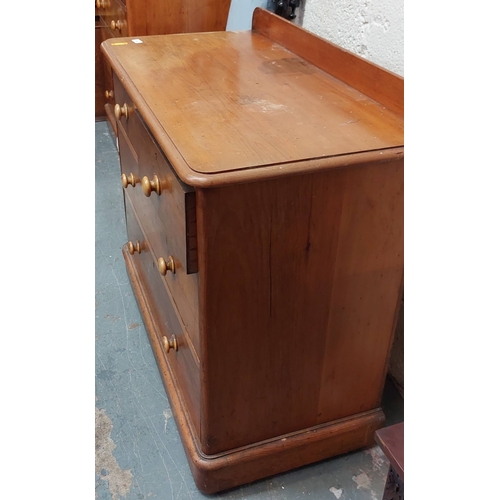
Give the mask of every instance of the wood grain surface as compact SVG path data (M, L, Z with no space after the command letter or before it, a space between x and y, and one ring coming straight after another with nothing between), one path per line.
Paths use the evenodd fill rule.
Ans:
M370 97L385 106L399 115L404 116L404 82L403 78L375 64L324 39L314 36L306 30L280 17L260 8L256 8L253 15L252 29L278 43L322 70Z
M201 446L205 453L215 453L379 407L403 274L403 161L386 163L200 191L198 201L202 357L202 411Z
M124 45L103 44L103 48L108 55L115 70L123 79L123 83L162 147L167 140L191 171L206 174L212 174L280 164L286 175L287 163L398 147L403 145L403 125L401 117L349 85L328 74L264 36L251 32L187 34L164 37L143 37L141 45L124 38L118 41ZM154 108L154 119L148 112Z
M127 12L130 32L135 36L192 32L223 31L226 27L230 4L230 0L206 0L202 2L198 0L170 0L166 2L162 0L127 0Z

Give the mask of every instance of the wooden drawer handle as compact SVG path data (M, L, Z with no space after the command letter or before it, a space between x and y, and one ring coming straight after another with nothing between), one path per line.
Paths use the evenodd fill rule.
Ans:
M131 242L133 241L128 241L127 245L129 253L132 255L136 252L139 254L141 253L141 245L139 241L136 241L135 245Z
M173 349L178 352L178 344L175 335L172 335L170 339L169 339L165 336L162 337L163 346L167 354L172 349Z
M119 103L115 104L114 110L115 118L119 121L122 116L124 116L127 120L129 116L129 109L126 103L122 105L121 107Z
M110 28L113 30L117 30L121 32L123 25L122 21L118 20L119 21L114 21L114 20L110 22Z
M146 176L143 177L141 183L144 194L148 197L150 197L150 196L153 191L157 193L159 196L161 193L161 185L158 176L155 174L152 180L151 180Z
M167 261L162 257L160 257L157 262L158 266L158 269L161 275L165 276L168 270L175 274L175 265L174 260L172 256L168 256Z
M107 89L105 92L105 95L106 99L110 99L114 97L114 93L113 90L108 91Z
M137 177L132 173L130 173L128 177L124 174L122 174L121 179L122 184L123 188L127 188L129 184L130 185L135 188L135 185L140 183L140 179Z

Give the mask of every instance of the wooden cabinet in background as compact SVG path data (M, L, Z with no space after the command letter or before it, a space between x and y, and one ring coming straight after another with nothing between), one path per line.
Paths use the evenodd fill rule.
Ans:
M105 97L105 89L106 89L104 73L104 60L100 48L100 44L104 41L103 34L104 28L98 20L96 20L95 29L95 114L96 118L105 117L105 111L104 106L106 102Z
M112 73L110 68L103 58L100 48L100 44L108 38L113 38L113 34L109 28L101 20L97 19L95 25L95 80L95 113L96 119L110 119L110 123L116 135L116 124L114 118L111 121L112 114L112 110L114 106L114 97L112 77Z
M110 68L102 59L100 52L100 43L109 38L195 32L224 31L226 26L231 0L213 0L207 1L187 0L95 0L95 34L96 54L95 77L95 95L96 119L108 119L116 134L116 124L113 116L114 98L114 91Z
M400 299L403 274L403 79L301 29L266 10L255 9L252 31L203 33L142 37L142 44L103 42L102 50L113 71L119 148L128 238L122 249L126 265L196 483L203 492L212 493L373 444L374 433L384 422L381 400Z

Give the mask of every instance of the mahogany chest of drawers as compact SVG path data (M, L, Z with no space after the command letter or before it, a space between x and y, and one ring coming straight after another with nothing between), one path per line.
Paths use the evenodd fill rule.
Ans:
M403 280L403 79L345 51L264 10L255 9L252 31L184 34L110 39L101 48L114 73L115 107L128 235L122 253L197 486L204 492L212 493L372 444L375 430L385 421L380 405Z

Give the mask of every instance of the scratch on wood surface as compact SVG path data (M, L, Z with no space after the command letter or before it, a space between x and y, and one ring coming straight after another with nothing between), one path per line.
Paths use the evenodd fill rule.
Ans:
M113 426L112 421L106 413L104 409L100 410L96 407L95 410L95 472L100 478L108 483L108 488L112 496L113 500L119 500L119 496L124 497L129 493L132 483L132 475L131 470L122 470L112 452L117 447L111 438L111 433Z
M245 110L252 112L258 112L267 113L275 111L288 111L288 108L284 104L278 103L263 99L256 98L251 96L242 96L238 100L239 104L245 105Z
M340 125L346 125L355 123L359 122L359 119L353 119L345 123L341 123Z

